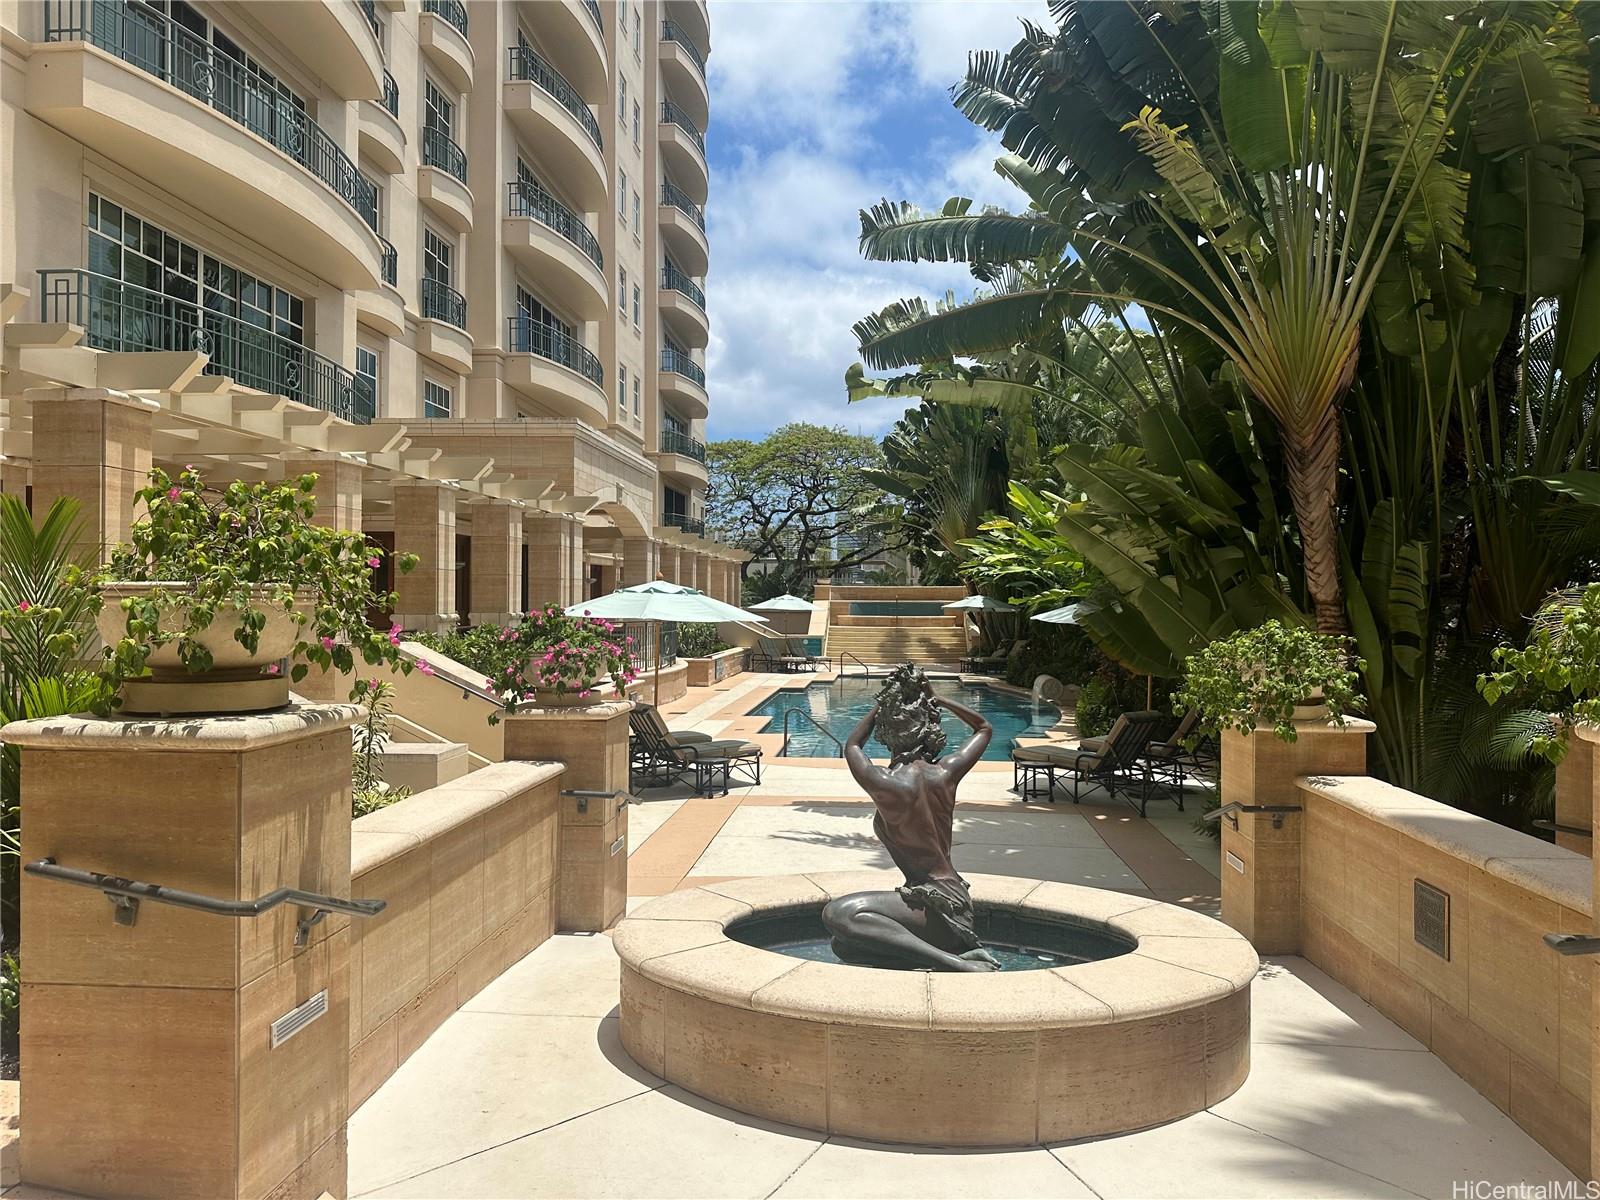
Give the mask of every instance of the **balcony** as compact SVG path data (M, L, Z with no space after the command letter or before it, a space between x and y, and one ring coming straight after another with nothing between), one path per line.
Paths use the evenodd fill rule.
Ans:
M455 89L464 93L472 89L475 58L467 34L467 10L460 0L423 0L418 30L419 45L429 60Z
M669 261L663 266L657 306L678 338L695 348L702 348L709 344L709 324L705 308L706 302L703 290L685 273Z
M292 60L303 65L346 100L378 99L382 93L383 56L376 27L375 14L369 13L370 5L357 5L345 0L315 0L298 4L264 3L250 5L250 16L270 36L271 44ZM96 21L111 5L95 2Z
M392 116L399 118L399 91L397 82L391 72L386 68L383 73L383 106Z
M704 53L710 50L710 32L707 6L704 0L667 0L661 6L663 14L686 32L690 41Z
M684 109L670 101L662 102L659 129L659 138L662 155L670 173L695 204L703 205L708 192L708 178L703 134Z
M40 270L40 319L45 323L64 322L84 327L89 347L116 352L202 351L209 359L202 373L232 378L236 383L334 414L345 421L367 424L375 414L356 394L352 372L304 345L253 324L178 297L169 296L86 270L68 268Z
M603 103L610 97L611 85L604 35L605 21L587 0L533 0L518 6L520 15L551 59L560 63L567 79L585 99L593 103Z
M651 454L656 463L659 472L685 490L703 489L708 481L705 446L702 442L678 430L664 427L659 433L659 449Z
M522 315L507 318L506 383L558 416L573 417L603 428L609 416L603 366L593 353L560 330Z
M398 289L398 254L393 244L380 237L383 246L382 267L383 287L355 293L358 321L389 336L401 336L405 329L405 305L403 297Z
M542 187L528 180L507 185L508 205L503 231L506 248L552 295L584 320L602 320L608 317L610 298L601 245L580 218Z
M422 321L418 328L418 352L463 373L471 373L473 340L466 332L467 306L463 295L441 280L425 277L421 280L420 295Z
M669 347L662 349L658 385L662 396L674 402L674 407L692 420L703 419L708 415L708 400L704 370L687 353Z
M694 126L703 130L709 122L709 99L704 56L683 25L671 20L662 22L659 52L661 71L669 93L684 110Z
M508 50L508 76L503 95L505 111L529 146L560 180L582 211L603 212L610 201L608 170L603 159L601 130L598 120L573 85L533 49L523 46Z
M460 232L470 230L473 218L473 196L467 185L467 162L465 153L444 130L424 127L422 139L422 163L419 169L418 198L435 213Z
M668 181L663 181L658 216L658 225L672 254L679 262L684 263L692 274L704 276L709 268L709 246L705 228L705 218L703 210L688 194Z
M393 75L384 70L384 96L382 101L364 100L360 102L357 128L361 154L389 174L397 174L404 170L407 136L399 120L399 91Z
M359 290L377 286L380 272L376 193L341 148L307 114L283 101L236 61L150 10L64 3L47 8L47 42L33 47L34 68L27 73L25 106L30 114L200 211L228 214L229 223L284 259L341 288ZM347 6L364 36L368 32L355 6ZM322 9L319 3L294 8Z
M676 529L694 536L703 536L705 531L705 524L703 519L694 517L684 513L674 512L665 512L662 517L663 526Z

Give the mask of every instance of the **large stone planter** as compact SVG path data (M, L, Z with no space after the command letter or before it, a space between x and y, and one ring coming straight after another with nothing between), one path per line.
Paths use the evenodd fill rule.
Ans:
M709 687L722 680L741 673L746 669L748 651L741 647L735 647L707 656L686 658L688 687Z

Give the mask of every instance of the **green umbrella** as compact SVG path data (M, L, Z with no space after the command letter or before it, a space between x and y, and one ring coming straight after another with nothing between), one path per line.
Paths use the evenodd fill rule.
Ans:
M960 600L941 605L944 610L956 610L1010 613L1019 611L1015 606L1003 601L987 595L970 595Z
M815 610L815 605L799 597L787 593L751 606L751 611L759 612L764 611L800 611L809 612Z
M1030 620L1048 623L1077 625L1076 610L1078 606L1074 603L1042 613L1033 615Z

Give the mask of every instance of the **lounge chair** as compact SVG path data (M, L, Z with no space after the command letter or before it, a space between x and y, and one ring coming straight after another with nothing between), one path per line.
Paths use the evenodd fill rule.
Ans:
M762 751L759 746L746 741L709 739L686 743L675 741L656 713L655 719L634 724L630 715L630 775L642 778L649 786L664 786L693 771L695 792L711 796L719 779L722 794L727 794L732 777L759 786Z
M1185 744L1194 734L1200 719L1199 709L1187 710L1174 729L1163 737L1154 740L1147 746L1144 757L1151 767L1152 773L1175 788L1178 806L1181 811L1184 788L1187 778L1202 768L1207 760L1204 741L1192 750Z
M786 641L776 637L759 636L758 641L759 648L755 653L758 670L769 671L792 671L808 669L812 660L806 656L793 654Z
M790 659L800 658L804 663L803 669L812 670L827 664L828 660L818 655L810 653L798 638L790 636L781 638L781 643Z
M1042 793L1053 803L1057 773L1069 775L1073 782L1073 803L1080 803L1084 783L1102 786L1114 800L1119 784L1125 792L1137 791L1140 815L1144 817L1151 790L1151 766L1143 756L1156 732L1167 718L1155 710L1120 714L1104 739L1087 739L1088 744L1025 747L1013 751L1014 789L1025 799ZM1036 786L1041 775L1046 780L1043 789Z
M997 670L1003 670L1009 660L1009 653L1000 652L980 655L970 655L963 658L959 664L962 671L970 673L987 674Z
M707 743L713 740L712 735L695 731L670 730L654 705L637 702L629 715L630 731L630 768L641 774L646 771L648 754L645 747L663 740L679 747Z

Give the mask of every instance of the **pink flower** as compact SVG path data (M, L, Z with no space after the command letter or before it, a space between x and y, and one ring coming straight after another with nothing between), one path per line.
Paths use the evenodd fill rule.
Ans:
M400 641L400 634L402 627L397 623L393 624L388 632L387 637L391 645L398 646Z
M418 668L421 673L426 676L433 676L435 672L431 665L426 661L419 661Z
M281 672L281 664L275 662L265 666L265 673L270 676L278 676Z
M322 636L320 639L321 644L325 650L331 651L334 647L335 643L333 638L328 636Z
M582 689L579 693L580 698L585 698L591 696L594 692L590 689Z
M167 491L167 498L171 501L176 501L180 495L180 489L174 485Z
M25 600L18 603L17 607L19 612L27 612L34 606L29 602Z
M366 560L368 567L375 569L381 565L381 559L377 556L371 556Z

